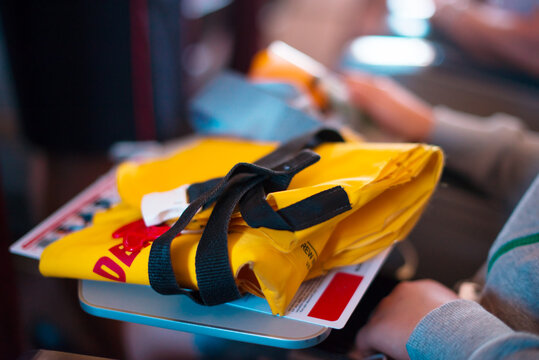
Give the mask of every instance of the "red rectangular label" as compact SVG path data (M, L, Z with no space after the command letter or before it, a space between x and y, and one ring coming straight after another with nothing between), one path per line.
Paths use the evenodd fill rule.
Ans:
M362 276L339 272L334 276L329 285L324 291L322 295L307 316L329 321L334 321L338 320L344 310L363 279Z

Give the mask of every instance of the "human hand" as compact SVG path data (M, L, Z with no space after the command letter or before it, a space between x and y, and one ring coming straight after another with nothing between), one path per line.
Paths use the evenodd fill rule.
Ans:
M359 331L356 337L356 346L358 354L362 356L367 356L380 351L394 359L408 359L406 344L416 326L425 315L444 304L457 299L457 294L434 280L420 280L411 282L402 282L384 299L380 303L373 313L367 324Z
M351 100L355 104L371 116L375 122L388 131L397 135L408 141L424 141L430 132L433 124L433 120L432 107L428 104L395 82L388 78L372 76L364 73L355 72L346 74L344 78L348 88Z

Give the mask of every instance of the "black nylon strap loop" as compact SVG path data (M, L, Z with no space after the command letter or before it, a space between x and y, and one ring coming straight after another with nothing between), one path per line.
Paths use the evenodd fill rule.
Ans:
M302 149L312 149L323 143L332 142L344 142L344 140L338 131L328 128L321 128L314 131L293 139L290 141L280 146L274 151L256 161L255 164L272 168L281 163L286 159L292 156Z
M198 210L212 198L217 194L223 191L229 180L229 176L225 176L218 185L198 198L189 205L176 222L169 230L153 241L150 251L148 267L149 278L150 284L154 290L162 294L185 294L189 296L197 302L201 302L200 297L190 289L186 294L186 290L178 286L174 273L171 261L170 252L170 247L173 240L187 225L192 219ZM230 173L234 173L232 169Z
M269 168L274 168L297 154L300 150L307 149L313 149L322 143L331 142L344 142L344 140L337 130L326 128L320 128L301 136L293 139L287 143L283 144L269 154L257 160L254 164ZM215 178L204 182L192 184L187 190L189 202L193 201L204 193L216 186L222 178Z
M185 290L177 285L172 266L170 254L170 247L173 240L187 225L192 219L199 209L206 204L214 202L216 197L223 192L233 176L241 174L245 172L245 164L241 163L235 166L217 185L198 198L189 205L176 222L169 230L153 241L150 251L148 267L149 277L150 284L154 290L162 294L184 294ZM202 301L189 290L189 297L198 302ZM236 182L243 178L239 177L236 180Z
M236 177L231 177L231 184L217 201L208 221L198 245L195 262L197 281L200 297L205 305L215 305L238 299L241 295L236 285L234 275L231 268L228 255L228 226L233 212L243 196L250 190L263 182L278 189L286 189L292 178L299 171L319 160L320 156L309 150L303 150L293 158L284 163L277 166L275 170L262 168L256 165L252 165L252 170L257 171L258 175L246 182L233 183Z
M252 186L244 187L252 181L257 183L266 182L270 188L286 188L294 175L303 169L319 160L320 156L309 150L303 150L297 156L282 164L277 165L279 170L268 169L258 165L245 163L236 164L228 174L215 186L191 203L173 226L165 233L153 242L149 259L149 276L150 284L154 290L162 294L186 294L185 289L178 286L175 278L171 261L170 248L172 241L187 225L202 206L221 200L219 196L237 188L245 188L239 199L228 200L227 196L223 197L230 207L233 203L232 211L240 199ZM223 227L221 222L216 221L207 224L203 234L207 231L221 233L219 239L226 239L227 227ZM189 297L199 302L205 300L189 291ZM217 229L207 229L215 223L219 225ZM204 251L205 247L197 248L197 258L200 251ZM229 271L223 277L231 273L230 266L227 261ZM218 275L211 281L220 281ZM219 218L219 213L214 216ZM214 214L212 210L211 219Z
M263 187L255 187L248 192L240 202L240 210L242 217L249 226L253 228L265 227L277 230L295 231L293 227L269 205L265 199L266 194Z
M193 202L196 199L201 196L212 188L213 188L223 179L221 178L213 178L215 179L211 179L204 182L196 183L190 185L187 190L188 200L189 203Z
M289 206L278 210L277 214L281 216L287 223L291 224L293 231L299 231L317 225L351 209L352 208L346 191L340 186L336 186L313 195Z
M200 240L197 249L195 262L197 282L201 299L205 305L215 305L238 299L241 295L236 285L234 275L230 265L228 253L228 227L233 212L241 197L250 189L265 180L268 176L258 175L244 184L237 184L224 193L222 197L217 201Z
M253 164L243 163L236 164L224 178L206 181L188 189L190 204L171 228L153 242L150 252L148 268L150 283L153 289L162 294L186 294L196 302L212 305L222 303L237 298L239 294L231 269L228 256L227 235L230 218L236 206L247 193L257 188L264 189L269 192L285 190L295 174L319 160L319 155L309 150L300 150L315 147L323 142L331 142L344 141L338 132L328 129L320 129L283 145ZM208 206L215 202L215 206L198 245L195 263L200 292L182 288L177 284L172 266L170 250L172 241L187 225L200 208ZM252 193L259 194L261 190Z
M340 186L336 186L308 197L282 209L276 211L269 205L265 199L265 194L262 187L256 187L249 191L240 201L240 210L243 218L250 227L255 228L264 227L276 230L297 231L305 229L309 227L317 225L351 209L351 205L346 191Z

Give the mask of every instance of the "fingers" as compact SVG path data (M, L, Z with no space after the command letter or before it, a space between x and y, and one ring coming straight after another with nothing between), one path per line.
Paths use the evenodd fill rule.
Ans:
M368 356L373 354L376 350L371 342L372 341L371 330L371 326L368 324L361 328L356 337L355 343L356 347L356 353L358 354L358 358L361 359Z
M344 79L349 90L350 95L353 102L357 104L361 107L366 108L370 106L370 104L374 99L378 90L374 85L373 77L367 74L359 72L355 72L346 75Z
M356 104L368 113L376 117L381 110L389 108L392 112L396 105L395 95L405 90L400 88L393 80L383 77L375 76L359 72L355 72L349 74L345 79L352 102Z
M401 137L406 140L421 141L426 138L432 128L433 118L431 106L394 81L389 78L375 76L357 72L347 74L345 78L349 91L352 102L356 104L363 110L370 115L377 124L382 128Z
M367 357L384 349L384 344L380 344L380 333L383 332L383 322L386 315L387 307L391 305L391 297L387 296L380 301L380 302L374 310L366 325L362 327L356 336L355 343L357 352L361 355L361 358Z
M406 344L413 331L424 316L434 309L456 298L456 294L441 284L429 279L410 282L403 282L396 286L388 296L381 300L367 323L358 333L356 337L356 347L358 352L364 356L380 351L396 359L408 359Z

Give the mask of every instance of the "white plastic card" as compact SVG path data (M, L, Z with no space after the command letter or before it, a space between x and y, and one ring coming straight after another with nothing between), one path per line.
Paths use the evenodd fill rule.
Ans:
M327 275L313 279L303 283L298 290L287 311L285 318L303 321L336 329L343 328L379 270L392 248L389 248L370 260L361 264L333 269ZM230 303L235 306L271 314L269 306L265 300L252 295L248 295L240 299Z

